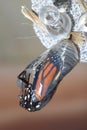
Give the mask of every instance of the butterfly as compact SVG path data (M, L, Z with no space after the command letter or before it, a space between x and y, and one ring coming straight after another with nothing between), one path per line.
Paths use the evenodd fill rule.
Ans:
M49 24L45 26L44 19L42 17L42 22L38 16L38 12L39 10L38 6L36 6L35 6L35 2L32 0L33 7L32 8L36 10L32 11L31 11L26 8L22 6L22 13L29 19L34 23L34 29L37 35L40 39L43 45L45 41L45 45L47 49L47 50L38 57L33 61L18 75L17 80L17 84L20 88L21 89L21 93L19 96L19 100L20 106L31 112L33 112L42 109L52 98L59 84L62 80L82 59L81 60L81 55L84 54L78 44L78 43L82 42L80 43L84 42L84 39L80 33L76 31L71 31L70 27L69 29L68 27L67 36L64 31L64 36L63 33L57 31L56 27L52 26L52 23L56 23L52 21L51 25L51 28L48 27L50 23L50 18L53 20L52 17L49 16L51 15L56 16L51 12L45 20L49 20L47 21L45 21L46 23L49 22ZM64 16L68 18L69 22L63 22L66 23L65 25L70 22L70 26L71 28L71 23L69 18L65 12L63 16ZM44 0L43 2L46 4L51 4L52 0L50 0L50 2ZM62 34L63 36L61 40L59 42L58 39L59 36L59 39ZM44 34L43 37L45 34L45 40L43 40L42 34ZM40 1L36 0L36 5L38 5L37 3L40 3ZM54 30L53 34L50 35L49 32L51 32ZM44 15L39 14L42 16L45 16L45 19L47 15L42 14ZM42 12L43 14L43 9L45 12L46 8L45 6L45 10L43 8ZM48 7L52 9L51 6L47 6ZM56 0L55 2L60 2ZM61 1L63 5L63 0ZM66 37L66 38L63 37L66 35ZM57 42L55 45L55 41ZM55 9L54 6L53 9ZM37 26L38 24L39 26L39 27ZM39 36L38 34L39 31ZM50 44L47 43L49 42Z

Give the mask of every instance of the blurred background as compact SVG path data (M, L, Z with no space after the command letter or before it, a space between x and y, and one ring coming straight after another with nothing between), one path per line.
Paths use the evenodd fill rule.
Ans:
M87 63L80 63L73 69L71 73L68 74L60 84L53 98L48 105L41 110L37 112L31 113L25 110L19 106L18 97L20 91L16 84L17 76L33 59L45 50L45 48L41 45L39 40L35 35L34 31L33 30L32 23L25 18L24 17L21 13L21 5L25 5L29 8L31 8L31 1L27 0L0 0L0 130L17 130L21 129L22 130L86 130L87 128Z

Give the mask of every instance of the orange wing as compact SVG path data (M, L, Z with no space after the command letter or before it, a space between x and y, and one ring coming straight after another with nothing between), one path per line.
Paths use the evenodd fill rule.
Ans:
M39 100L40 100L44 97L47 90L52 81L53 78L55 74L57 69L55 65L54 67L54 64L49 62L47 62L44 67L43 70L40 71L36 85L35 93L38 99Z

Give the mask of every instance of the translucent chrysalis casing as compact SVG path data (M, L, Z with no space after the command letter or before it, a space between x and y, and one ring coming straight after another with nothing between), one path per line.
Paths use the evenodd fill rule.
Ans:
M78 47L71 41L69 40L65 40L58 43L54 46L43 53L30 64L19 74L17 82L19 87L20 87L21 91L21 95L19 97L19 101L21 106L29 111L35 111L39 110L48 103L54 94L57 87L60 82L64 77L67 74L72 70L79 61L79 51Z

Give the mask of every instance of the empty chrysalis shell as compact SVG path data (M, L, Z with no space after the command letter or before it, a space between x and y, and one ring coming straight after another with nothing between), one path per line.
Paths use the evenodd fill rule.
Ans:
M64 77L67 74L72 70L79 61L79 51L78 47L71 41L69 40L65 40L58 43L54 46L43 53L30 64L19 74L17 83L21 90L21 94L19 97L19 101L21 106L29 111L35 111L39 110L48 103L54 94L57 87L60 82Z

